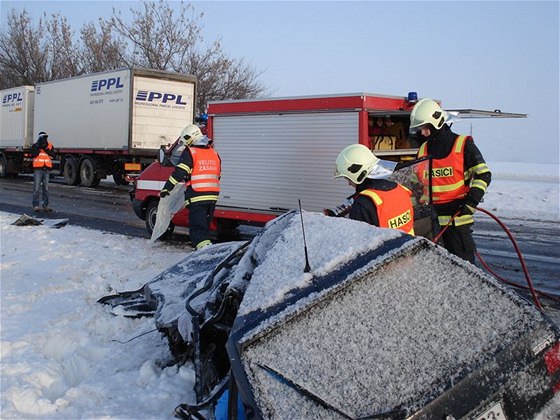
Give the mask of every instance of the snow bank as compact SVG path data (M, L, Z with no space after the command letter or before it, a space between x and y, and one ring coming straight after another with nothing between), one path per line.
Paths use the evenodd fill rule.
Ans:
M552 164L494 163L488 163L493 175L491 184L488 189L480 206L494 213L500 218L517 218L542 221L560 222L560 207L559 166ZM488 218L484 215L476 214L474 218ZM555 226L560 231L560 227Z
M22 227L10 225L20 216L2 212L0 216L1 230L1 357L1 418L110 418L133 419L173 418L173 410L178 403L191 399L194 374L190 367L161 367L170 356L167 344L155 331L123 345L113 340L125 341L154 328L153 319L128 319L110 315L105 307L96 302L100 297L117 291L137 289L183 257L186 251L160 243L153 245L146 239L133 238L70 226L55 229L44 226Z

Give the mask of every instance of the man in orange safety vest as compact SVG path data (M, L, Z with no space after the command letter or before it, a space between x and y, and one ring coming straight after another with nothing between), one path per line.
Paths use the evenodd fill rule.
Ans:
M425 188L425 197L430 186L433 204L438 217L439 225L445 229L442 236L444 247L450 252L474 264L476 248L472 233L473 215L491 181L491 173L482 155L471 136L464 136L453 133L446 123L447 114L435 100L426 98L419 101L414 107L411 113L410 131L416 134L421 144L417 158L431 157L432 161L431 176L427 168L419 172L419 177Z
M32 146L31 151L31 155L33 159L34 179L34 186L32 203L34 212L38 212L42 208L48 212L53 211L49 206L49 193L48 188L50 176L50 172L53 166L52 161L55 156L53 145L48 140L48 135L44 132L39 132L37 141Z
M189 234L193 245L197 250L211 244L210 235L210 225L220 190L221 164L221 159L210 143L210 139L202 133L198 125L192 124L185 127L180 136L180 140L185 146L178 163L159 194L161 198L169 195L171 190L180 182L185 181L186 185L185 198L185 205L189 211Z
M414 236L414 213L410 190L396 182L384 178L390 173L379 166L379 159L365 146L361 144L352 144L341 151L336 160L335 173L335 178L346 178L349 184L355 188L356 192L346 205L333 210L325 209L324 214L332 216L341 216L348 214L351 219L362 221L378 227L397 229Z

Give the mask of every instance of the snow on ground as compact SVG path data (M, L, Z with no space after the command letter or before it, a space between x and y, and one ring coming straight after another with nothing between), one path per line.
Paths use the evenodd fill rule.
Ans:
M184 247L81 228L69 225L56 229L45 226L15 226L11 224L22 215L0 212L0 288L1 380L0 419L27 419L31 418L52 419L172 419L175 406L183 402L193 402L194 375L191 367L162 367L170 356L166 343L157 332L148 332L154 329L153 319L129 319L110 315L105 307L96 302L100 297L119 291L138 289L162 271L182 259L192 248ZM489 164L495 175L483 207L502 217L524 217L559 222L559 181L557 165ZM540 418L556 418L560 410L559 403ZM147 332L136 340L126 341Z
M547 164L538 165L515 163L488 163L493 174L493 178L483 202L479 206L494 213L499 217L507 217L560 222L559 174L559 165Z

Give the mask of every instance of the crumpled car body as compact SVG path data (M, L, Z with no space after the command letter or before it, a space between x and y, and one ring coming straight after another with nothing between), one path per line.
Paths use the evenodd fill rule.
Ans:
M178 417L195 418L211 411L226 389L230 400L229 416L235 417L237 403L246 417L271 419L296 418L480 419L498 415L508 419L533 418L553 397L560 388L560 334L556 325L526 300L474 267L424 238L413 237L396 230L376 228L353 220L329 218L320 214L291 212L270 222L251 242L232 242L213 245L192 254L137 291L104 298L116 313L127 313L125 302L132 297L151 308L158 329L167 336L177 363L193 360L196 375L195 400L177 406Z

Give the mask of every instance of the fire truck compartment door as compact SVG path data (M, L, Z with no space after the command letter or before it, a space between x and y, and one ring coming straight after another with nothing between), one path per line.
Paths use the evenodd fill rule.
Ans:
M334 166L337 155L345 147L358 141L358 111L342 112L315 112L283 114L216 116L213 121L213 141L222 161L221 191L217 206L283 212L297 208L299 198L304 210L321 212L323 208L334 207L354 191L343 179L334 180Z

